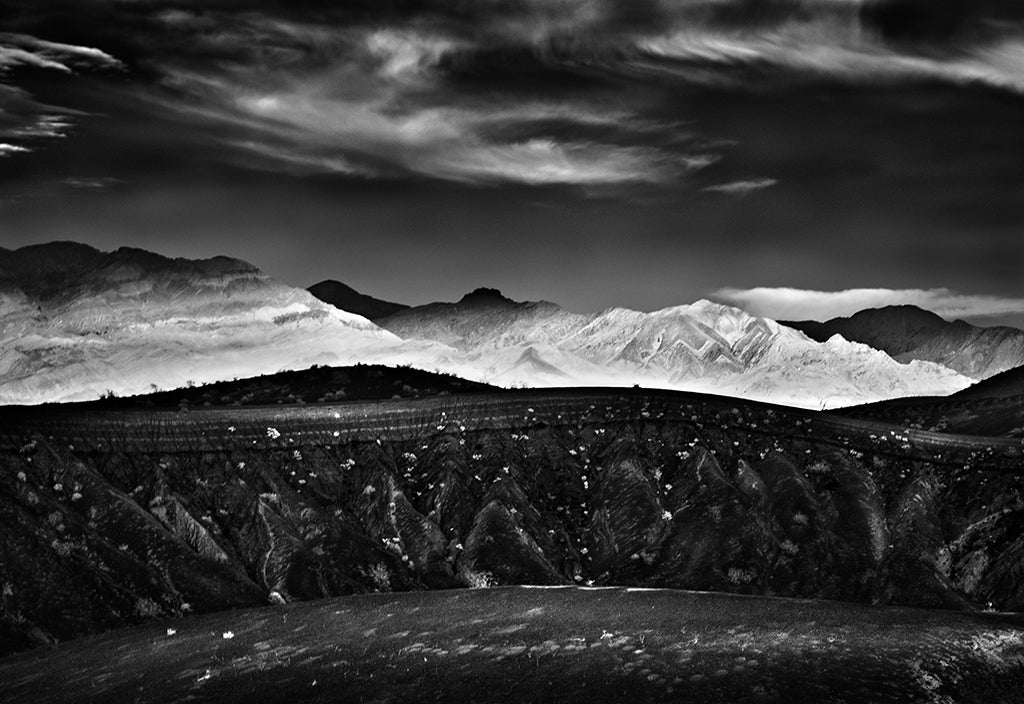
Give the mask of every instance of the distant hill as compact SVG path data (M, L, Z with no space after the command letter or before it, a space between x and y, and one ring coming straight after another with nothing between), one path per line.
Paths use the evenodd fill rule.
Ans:
M307 290L318 299L341 310L357 314L372 320L388 316L410 307L406 305L382 300L360 293L347 285L335 280L326 280L310 286Z
M883 351L902 362L916 360L936 362L975 379L984 379L1009 369L1024 365L1024 331L1010 327L978 327L961 320L950 322L931 312L912 305L902 305L863 310L849 317L835 318L824 323L815 321L782 322L782 324L801 331L813 339L823 342L837 334L848 340L862 343Z

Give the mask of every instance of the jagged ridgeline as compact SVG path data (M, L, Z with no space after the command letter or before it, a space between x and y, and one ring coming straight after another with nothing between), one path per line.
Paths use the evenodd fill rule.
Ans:
M150 618L354 593L512 584L639 585L948 608L1024 610L1024 480L1021 476L1021 440L948 435L719 397L639 390L575 390L511 392L328 405L130 411L61 407L0 410L0 654Z

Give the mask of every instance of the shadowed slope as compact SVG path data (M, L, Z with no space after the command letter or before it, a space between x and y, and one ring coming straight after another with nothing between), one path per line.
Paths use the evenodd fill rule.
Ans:
M336 280L326 280L310 286L307 290L318 299L339 309L365 317L372 320L388 316L409 308L407 305L382 300L363 294Z
M560 390L334 405L223 408L179 413L168 411L98 411L72 408L8 409L0 414L0 575L0 644L7 652L147 618L261 602L299 600L357 592L418 589L477 583L562 583L658 586L936 606L1024 609L1024 581L1018 571L1024 498L1020 441L927 433L821 414L691 394L634 390ZM41 592L36 574L62 575Z

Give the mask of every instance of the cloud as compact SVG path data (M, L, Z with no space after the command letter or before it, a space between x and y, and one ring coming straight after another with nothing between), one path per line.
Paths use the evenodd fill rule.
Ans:
M248 23L217 35L217 46L236 46L256 40L263 46L288 53L289 61L259 59L235 68L162 64L166 84L186 99L163 102L170 109L227 124L250 133L245 138L231 137L225 142L290 171L342 173L367 176L408 174L471 184L517 183L533 185L564 184L586 186L671 183L715 161L717 154L678 149L684 135L672 133L673 147L651 142L652 121L627 108L587 97L555 98L489 92L460 92L447 82L444 67L480 50L457 36L423 29L352 28L335 31L255 16Z
M711 27L689 27L638 40L641 56L633 60L636 65L700 82L726 83L748 81L744 70L754 68L783 70L795 76L809 78L826 78L859 85L934 80L960 85L981 84L1017 93L1024 93L1024 39L1016 34L975 45L936 48L928 52L911 51L890 43L864 26L855 15L846 23L827 16L808 21L788 22L768 28L730 30Z
M838 291L826 291L764 287L745 289L727 287L718 290L711 295L714 300L739 307L753 314L779 320L812 320L823 321L836 317L845 317L864 309L895 305L913 305L933 312L949 320L957 319L980 320L991 318L1024 315L1024 298L1017 298L963 294L947 289L905 289L861 288Z
M99 67L111 69L124 69L123 64L116 58L98 48L47 41L30 35L11 33L0 33L0 72L19 65L29 65L71 73L78 67L93 69Z
M111 55L97 48L54 42L23 34L0 33L0 138L23 142L64 137L74 123L74 118L83 116L83 111L43 103L17 84L17 75L20 69L29 68L53 71L70 76L81 70L102 69L122 70L124 65ZM0 155L8 155L15 152L28 152L33 150L24 144L6 144L7 150L0 150Z
M469 2L380 3L375 1L268 3L243 0L209 4L150 0L131 3L90 3L96 19L82 21L96 45L51 42L38 33L0 33L0 87L14 88L13 71L30 66L69 76L84 70L122 70L124 65L100 39L129 47L136 85L126 90L132 99L143 97L163 121L169 112L221 146L201 156L296 174L333 173L359 178L412 177L485 185L515 183L532 185L631 186L690 188L739 197L774 186L774 178L749 178L718 184L691 175L745 147L718 137L715 124L692 123L680 84L699 90L708 84L748 93L764 93L802 81L873 87L881 83L943 82L955 85L980 84L1024 94L1024 33L997 1L978 9L956 2L952 31L944 31L949 3L902 0L484 0ZM65 135L73 122L67 110L35 104L10 125L0 116L0 138L11 140ZM928 32L909 32L900 22L918 17Z
M874 86L880 82L943 81L958 85L978 83L1024 93L1024 40L1012 31L950 45L905 45L885 34L894 28L892 16L868 11L879 3L856 0L772 0L756 7L742 0L647 1L629 4L611 0L522 0L513 4L483 1L473 5L424 3L401 18L358 2L344 11L290 15L286 13L161 10L160 23L182 34L184 49L151 59L173 96L158 95L162 107L246 131L223 142L247 154L258 167L305 173L337 173L363 177L407 175L465 183L688 186L693 172L726 157L732 148L714 135L714 126L652 120L652 95L629 90L635 82L664 91L666 79L762 92L797 78ZM754 178L694 187L739 198L774 185L774 178ZM546 87L547 79L567 89L556 99ZM596 83L589 91L580 91L574 81ZM507 73L530 78L518 82L501 79ZM716 148L700 149L694 134Z
M104 189L119 183L119 179L108 177L73 177L60 180L60 184L76 189L93 190Z
M742 180L705 187L704 191L711 192L740 197L768 188L778 183L777 179L765 178Z
M19 153L26 153L30 151L28 148L18 145L4 143L0 143L0 157L4 157Z

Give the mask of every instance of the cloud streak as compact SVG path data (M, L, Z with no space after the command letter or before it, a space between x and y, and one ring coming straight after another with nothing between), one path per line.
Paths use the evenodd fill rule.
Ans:
M293 170L373 176L414 175L461 183L600 186L673 182L716 161L716 155L678 149L679 134L671 135L676 144L670 149L650 139L650 121L628 109L585 98L558 99L461 92L446 84L444 67L479 49L457 37L420 30L349 30L327 33L315 27L257 17L231 34L218 34L215 43L230 46L257 38L264 45L287 51L292 60L246 64L243 68L214 71L163 65L167 84L187 98L182 102L166 102L165 106L220 121L250 131L250 138L230 142ZM585 138L570 135L583 131L595 133Z
M720 81L735 80L738 69L767 68L782 69L796 76L812 79L828 78L848 83L864 85L876 82L897 83L909 81L935 80L963 85L976 83L1016 93L1024 93L1024 39L1014 37L972 48L950 55L926 55L902 52L871 35L827 25L782 26L770 33L704 31L686 30L642 41L638 45L646 56L637 63L687 62L689 66L667 66L664 70L677 72L683 78Z
M732 196L741 197L769 188L778 183L777 179L765 178L741 180L705 187L704 191Z
M712 299L739 307L753 314L780 320L809 320L824 321L836 317L845 317L865 309L896 305L913 305L933 312L948 320L961 319L983 320L987 318L1024 315L1024 298L962 294L945 288L927 289L907 289L861 288L836 291L809 290L780 287L761 287L745 289L727 287L714 291Z
M82 115L82 111L43 103L26 90L17 85L17 73L23 69L39 69L73 76L78 71L99 69L122 70L125 66L111 55L97 48L47 41L30 35L11 33L0 33L0 137L12 141L0 147L0 156L33 151L31 143L37 140L64 137L72 126L75 118Z

